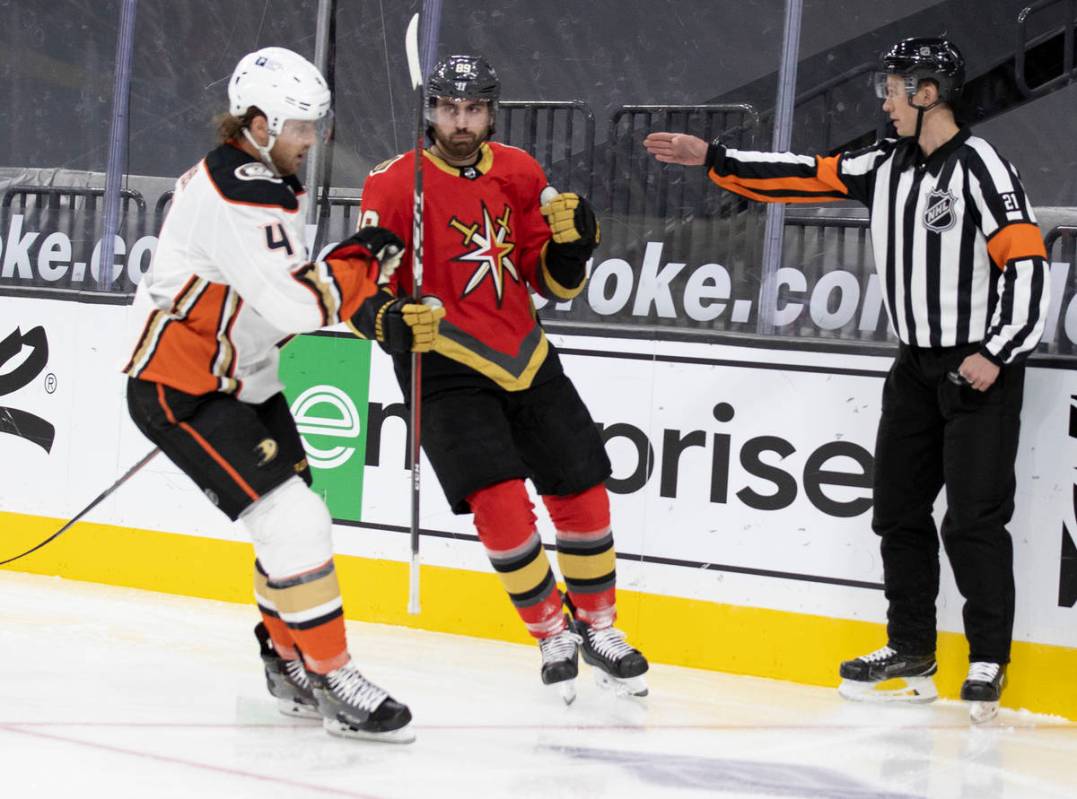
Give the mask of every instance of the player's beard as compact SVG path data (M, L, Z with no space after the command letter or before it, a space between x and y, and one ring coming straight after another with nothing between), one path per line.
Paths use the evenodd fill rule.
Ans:
M278 173L283 176L296 175L301 167L307 151L305 150L300 151L280 152L275 148L270 153L270 157Z
M454 161L463 161L476 153L484 140L485 134L481 136L477 134L454 132L448 139L435 130L434 137L436 144L443 155Z

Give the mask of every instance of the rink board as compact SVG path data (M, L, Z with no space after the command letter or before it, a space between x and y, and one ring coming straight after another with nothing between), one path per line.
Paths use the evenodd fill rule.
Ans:
M648 654L660 661L832 685L837 660L880 645L885 614L877 541L870 531L871 450L887 359L727 346L555 336L566 367L601 426L614 467L611 494L617 544L621 623ZM428 467L423 490L423 614L406 615L408 487L400 396L385 357L355 339L304 337L303 361L288 363L289 389L323 491L336 518L335 539L349 617L521 641L521 629L465 517L451 515ZM23 345L0 366L0 406L21 412L19 434L0 432L2 559L49 535L151 448L126 418L119 364L127 331L127 308L6 298L1 341L18 329ZM1032 368L1028 375L1013 532L1018 598L1010 705L1077 718L1077 701L1067 679L1077 668L1077 626L1065 564L1074 524L1073 479L1077 453L1070 420L1077 375L1062 369ZM164 457L158 458L91 514L89 522L12 568L176 593L248 602L252 554L241 529L232 527ZM939 601L941 690L952 696L963 675L960 600L947 565ZM311 365L333 357L352 365L343 386L330 384L344 370ZM542 538L552 543L552 530L538 502Z

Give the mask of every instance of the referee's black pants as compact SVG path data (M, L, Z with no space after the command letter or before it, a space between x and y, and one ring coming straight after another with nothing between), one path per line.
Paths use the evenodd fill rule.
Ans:
M906 654L932 654L936 648L936 599L939 588L939 538L931 512L941 487L945 484L947 508L940 535L964 601L963 617L972 661L1008 663L1014 615L1013 547L1006 526L1014 510L1015 468L1024 380L1024 365L1002 367L995 383L985 392L953 384L946 376L980 345L930 349L902 346L884 384L882 410L875 451L873 529L880 537L888 611L889 646Z

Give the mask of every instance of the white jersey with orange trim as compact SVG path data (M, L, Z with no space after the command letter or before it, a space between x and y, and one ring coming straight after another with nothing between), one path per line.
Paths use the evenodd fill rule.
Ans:
M1020 361L1035 349L1043 333L1049 300L1046 253L1040 230L1016 169L986 141L963 129L926 159L912 139L884 140L862 150L824 156L739 151L712 144L707 155L708 176L719 186L750 198L768 202L816 202L854 199L869 207L874 258L885 304L897 336L904 344L920 347L949 347L982 341L980 353L998 365Z
M217 390L257 404L283 389L278 377L279 346L292 335L338 323L353 313L361 301L376 292L376 265L357 259L309 262L305 245L305 193L295 176L275 177L261 162L231 144L222 144L179 179L151 266L138 285L133 306L138 320L125 372L132 377L160 383L196 396Z

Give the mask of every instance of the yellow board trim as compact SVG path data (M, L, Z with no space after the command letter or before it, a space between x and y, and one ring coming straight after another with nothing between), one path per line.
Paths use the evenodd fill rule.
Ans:
M885 629L878 624L628 591L618 591L619 627L655 662L825 686L837 685L837 661L876 649L885 639ZM83 522L46 548L0 570L20 571L253 605L253 552L250 544ZM407 614L408 563L343 556L335 557L347 618L522 643L532 643L495 574L432 566L422 567L422 615ZM1071 686L1077 670L1077 649L1015 640L1009 669L1010 683L1003 695L1004 706L1057 715L1077 721L1077 693ZM0 511L2 558L27 549L55 532L65 520ZM939 675L935 678L941 697L956 698L967 669L967 644L959 633L939 634Z

